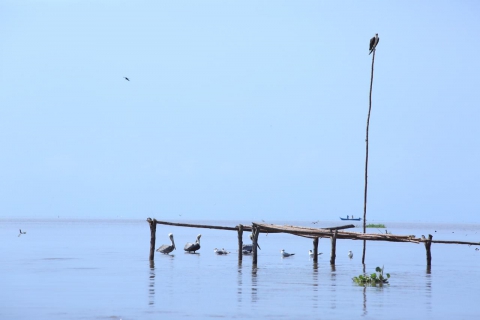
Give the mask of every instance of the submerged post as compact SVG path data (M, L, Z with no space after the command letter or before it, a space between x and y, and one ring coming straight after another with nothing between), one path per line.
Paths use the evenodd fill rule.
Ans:
M243 243L243 226L244 225L240 224L238 226L238 260L241 261L243 257L243 251L242 253Z
M318 262L318 247L319 239L318 237L313 240L313 253L314 255L313 260L315 263Z
M338 231L339 230L335 230L332 235L331 240L331 256L330 263L331 265L335 265L336 253L336 239Z
M148 218L147 221L148 222L150 226L151 236L150 247L149 260L152 261L154 260L155 247L156 235L156 229L157 223L156 219L154 219Z
M431 243L433 236L430 234L429 233L428 240L426 240L424 244L425 244L426 252L427 266L431 266Z
M253 255L252 264L255 265L257 264L257 252L258 242L259 228L255 226L252 226L253 240L252 246L253 251Z

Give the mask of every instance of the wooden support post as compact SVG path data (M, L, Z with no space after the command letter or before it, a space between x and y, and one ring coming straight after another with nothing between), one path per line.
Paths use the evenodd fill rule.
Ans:
M318 237L313 240L313 253L314 255L313 260L316 264L318 261L318 247L319 239Z
M331 256L330 263L331 265L335 265L336 253L336 239L338 231L336 229L332 235L331 240Z
M259 228L254 226L252 226L253 238L253 244L252 242L253 249L253 256L252 263L255 267L257 264L257 260L258 242Z
M238 260L241 261L243 257L243 251L242 253L243 245L243 226L244 225L240 224L238 226Z
M425 244L426 252L427 266L431 266L431 244L432 238L433 238L431 234L429 234L428 239L424 244Z
M156 235L156 229L157 223L156 219L151 220L153 219L148 218L147 220L150 226L151 235L150 248L149 260L152 261L154 260L155 247Z

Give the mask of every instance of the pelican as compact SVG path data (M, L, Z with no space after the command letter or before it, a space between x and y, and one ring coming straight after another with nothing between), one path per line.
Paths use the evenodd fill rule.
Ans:
M296 253L288 253L284 251L286 250L282 249L281 251L282 257L288 257L293 255Z
M173 235L174 234L170 233L168 235L170 239L172 244L170 245L163 245L159 247L156 251L164 254L168 254L174 250L176 249L174 242Z
M374 51L379 42L379 39L378 34L377 32L374 38L373 36L370 40L370 43L369 48L370 52L369 55Z
M199 234L196 239L195 243L187 243L184 248L184 250L190 253L193 251L193 253L200 249L200 242L201 234Z
M130 81L128 77L124 77L124 79L127 79L125 80Z
M214 251L216 254L221 255L222 255L230 253L231 252L226 251L223 247L221 250L216 248L215 247Z
M26 234L25 230L23 233L20 228L19 231L20 232L18 236L19 238L22 234Z
M243 254L251 254L253 250L253 243L249 244L243 244L242 249ZM253 234L250 234L250 238L253 242ZM261 249L258 243L257 242L257 246L260 250Z
M349 251L348 256L351 260L353 257L353 255L352 251Z
M314 257L314 254L312 250L309 250L309 255L310 257ZM320 255L323 253L319 253L316 255Z

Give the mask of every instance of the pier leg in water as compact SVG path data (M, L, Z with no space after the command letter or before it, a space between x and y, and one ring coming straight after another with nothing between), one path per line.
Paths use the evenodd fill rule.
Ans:
M335 265L336 253L336 239L338 231L336 230L335 230L331 238L331 256L330 263L331 265Z
M315 238L313 241L313 248L314 260L313 258L314 263L317 263L318 261L318 248L319 238Z
M154 260L155 247L156 235L156 229L157 223L156 219L154 219L148 218L147 220L150 226L151 235L150 248L149 259L150 261Z
M430 233L428 237L428 238L425 242L426 253L427 265L427 266L431 266L431 258L432 260L431 253L431 242L433 237Z
M241 261L243 257L243 251L242 253L243 245L243 226L244 225L240 224L238 226L238 260Z
M253 256L252 263L255 267L257 264L257 252L258 242L259 228L254 226L252 226L253 238L253 244L252 242L253 250Z

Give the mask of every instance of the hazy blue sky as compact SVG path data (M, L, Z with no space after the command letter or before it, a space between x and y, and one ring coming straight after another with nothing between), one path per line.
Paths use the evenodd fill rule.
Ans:
M140 218L181 219L337 220L339 216L363 214L365 147L365 131L372 55L368 55L369 40L377 31L381 39L376 52L370 142L368 217L370 221L437 221L480 222L480 2L476 1L159 1L1 0L0 11L0 217Z

